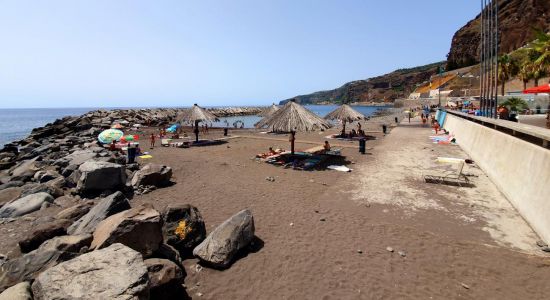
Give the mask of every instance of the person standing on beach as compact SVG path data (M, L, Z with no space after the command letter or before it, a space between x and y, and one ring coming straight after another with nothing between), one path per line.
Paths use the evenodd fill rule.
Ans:
M150 148L153 149L155 145L155 135L153 131L150 136Z

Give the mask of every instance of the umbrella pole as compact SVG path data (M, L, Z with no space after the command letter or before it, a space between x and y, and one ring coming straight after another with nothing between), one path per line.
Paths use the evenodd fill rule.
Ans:
M341 132L342 137L345 136L345 132L346 122L344 119L343 124L343 125L342 134Z
M295 151L295 131L291 131L290 141L291 143L291 154L293 155Z
M195 125L194 132L196 137L196 141L198 144L199 140L199 131L198 127L199 121L195 121Z

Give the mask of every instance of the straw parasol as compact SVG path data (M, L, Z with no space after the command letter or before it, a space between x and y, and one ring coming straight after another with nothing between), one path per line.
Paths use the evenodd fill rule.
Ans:
M259 115L260 116L264 117L272 115L272 114L280 109L280 108L273 103L272 106L269 107L262 111Z
M351 122L360 120L365 119L365 116L359 112L355 110L348 105L347 104L343 104L338 108L326 115L325 118L327 120L339 120L343 122L343 127L342 132L344 135L345 131L345 126L346 122L352 123Z
M296 131L312 131L316 129L323 129L330 128L332 125L328 122L307 109L291 100L285 104L282 108L278 110L269 116L265 117L256 124L257 129L266 127L271 128L275 131L290 132L291 136L290 140L291 144L291 153L294 154L294 144Z
M205 121L214 122L218 120L218 119L215 115L203 108L202 108L195 103L192 108L182 112L178 118L182 121L186 121L194 123L194 131L196 138L196 143L200 139L198 138L199 134L198 123Z

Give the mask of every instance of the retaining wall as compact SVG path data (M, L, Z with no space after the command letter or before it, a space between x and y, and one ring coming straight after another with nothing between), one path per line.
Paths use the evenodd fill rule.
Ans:
M543 240L550 242L550 150L536 144L526 141L514 136L452 114L448 112L443 122L443 128L454 134L460 146L480 167L489 177Z

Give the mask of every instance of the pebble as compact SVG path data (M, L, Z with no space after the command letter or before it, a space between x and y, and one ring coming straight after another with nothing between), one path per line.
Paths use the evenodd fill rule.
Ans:
M538 246L542 248L543 247L547 247L548 245L547 243L541 240L539 240L536 242L537 246Z
M270 176L266 177L266 180L272 182L276 181L275 180L275 178Z
M390 252L394 252L394 249L393 248L388 246L386 249L386 250Z
M293 223L288 224L292 227L293 225L294 227L294 223Z
M464 283L461 283L461 286L466 289L470 289L470 287Z
M313 183L316 182L312 179L310 179L309 182Z
M550 247L546 246L544 247L542 247L541 250L545 252L550 252Z
M399 251L398 254L403 257L406 257L406 253L403 251Z
M364 252L361 250L357 250L357 253L362 254Z
M315 210L314 209L315 213L319 213L319 210Z
M327 220L325 218L321 218L321 219L319 220L323 222Z
M199 297L202 297L203 295L203 293L199 292L195 294Z

